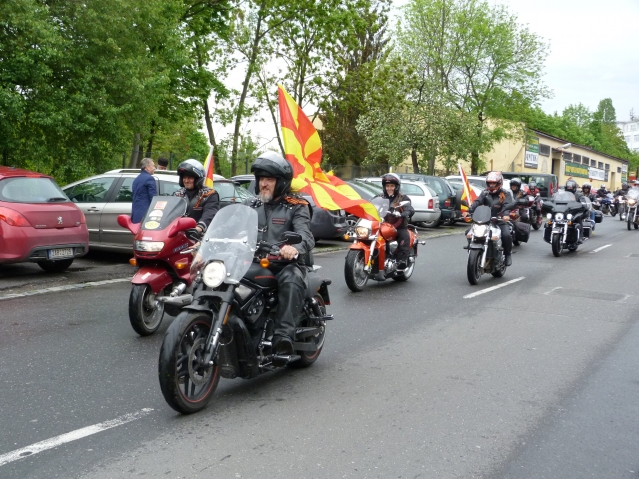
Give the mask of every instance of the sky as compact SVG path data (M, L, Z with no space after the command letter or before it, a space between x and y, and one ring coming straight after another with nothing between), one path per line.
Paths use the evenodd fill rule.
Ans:
M545 83L553 92L553 97L543 101L540 106L547 113L562 112L568 105L582 103L592 111L596 110L599 101L605 98L611 98L619 121L629 121L630 108L634 108L635 115L639 116L639 0L489 0L493 3L505 5L518 17L519 22L550 43L550 52L545 61ZM396 6L404 5L408 0L393 0Z

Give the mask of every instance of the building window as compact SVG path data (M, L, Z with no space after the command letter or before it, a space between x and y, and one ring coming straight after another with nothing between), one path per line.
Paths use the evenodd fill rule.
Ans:
M621 167L617 167L617 173L621 173Z
M539 155L546 156L550 156L550 150L551 150L549 145L539 144Z
M581 163L581 155L575 154L573 156L573 161L576 163Z
M588 157L584 156L583 156L582 160L582 164L588 166L590 163L590 159Z
M567 161L571 161L572 159L572 154L570 153L564 152L563 155L563 159Z
M605 164L605 170L610 170L610 164Z
M596 160L591 160L590 166L592 167L596 167L597 163Z
M630 131L636 131L637 127L637 125L633 123L633 124L630 125Z
M598 162L597 168L600 169L604 169L603 162Z

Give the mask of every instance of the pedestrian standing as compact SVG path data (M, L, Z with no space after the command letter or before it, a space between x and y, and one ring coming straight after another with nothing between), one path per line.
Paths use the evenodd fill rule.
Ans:
M149 158L143 158L141 162L141 172L134 181L132 187L132 194L133 198L131 219L133 223L140 223L144 217L151 203L153 197L157 195L155 178L152 176L155 170L155 165L153 159Z
M169 164L169 160L167 158L163 157L159 157L158 160L158 170L167 170L168 164Z

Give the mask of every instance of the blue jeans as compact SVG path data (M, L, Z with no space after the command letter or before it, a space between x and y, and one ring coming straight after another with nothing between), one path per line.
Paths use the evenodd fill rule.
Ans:
M590 217L592 224L592 229L594 232L596 222L595 221L595 212L596 211L592 210L590 212Z

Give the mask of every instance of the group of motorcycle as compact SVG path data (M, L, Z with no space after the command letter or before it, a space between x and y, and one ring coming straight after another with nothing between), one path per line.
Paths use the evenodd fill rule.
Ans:
M608 194L606 199L611 202L606 212L603 201L601 204L601 209L602 213L606 213L608 211L613 217L619 212L619 220L626 222L628 230L635 229L639 229L639 213L637 210L637 206L639 199L639 188L634 187L629 189L625 195L620 195L613 199L612 199L612 194Z
M142 336L148 336L157 331L166 312L176 318L165 333L159 356L158 371L161 391L168 404L178 412L187 414L202 410L212 398L220 378L250 378L286 365L295 368L308 367L316 361L323 348L327 321L334 319L325 311L330 302L328 288L331 281L320 276L318 267L307 261L307 286L302 315L298 320L293 344L295 355L280 357L272 351L273 321L277 312L278 282L269 265L284 261L279 258L279 248L285 244L292 245L302 242L301 235L289 231L276 245L258 241L258 217L255 209L239 204L229 205L219 211L201 239L192 234L196 221L185 217L186 203L182 197L153 197L150 209L140 224L132 224L129 215L120 215L117 223L134 233L134 258L130 262L139 268L133 278L129 304L129 319L134 330ZM360 219L356 226L357 237L351 246L345 263L346 282L353 291L361 291L370 277L378 282L391 278L397 281L407 281L413 274L419 241L416 229L410 228L410 253L406 267L397 267L397 230L392 220L400 218L404 203L392 208L387 199L378 198L374 202L382 221Z

